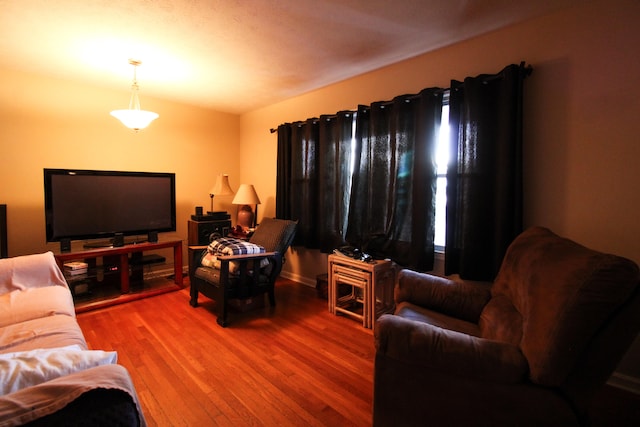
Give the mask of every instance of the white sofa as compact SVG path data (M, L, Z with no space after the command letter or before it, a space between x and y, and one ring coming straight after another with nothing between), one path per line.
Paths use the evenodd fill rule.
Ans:
M51 252L4 259L0 259L0 426L25 425L146 425L132 381L125 368L116 364L117 354L112 351L89 350L82 332L77 322L71 292Z

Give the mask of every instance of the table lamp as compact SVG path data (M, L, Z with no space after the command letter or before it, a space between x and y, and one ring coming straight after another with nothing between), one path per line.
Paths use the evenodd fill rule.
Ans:
M237 220L237 225L239 225L245 230L255 227L255 223L257 216L257 205L261 203L253 185L247 184L241 184L231 204L242 205L238 207ZM252 210L250 205L255 205L255 215Z
M213 214L213 200L214 196L224 196L233 195L234 193L229 184L228 178L228 174L221 174L217 176L215 186L210 190L211 206L210 211L207 213L211 215Z

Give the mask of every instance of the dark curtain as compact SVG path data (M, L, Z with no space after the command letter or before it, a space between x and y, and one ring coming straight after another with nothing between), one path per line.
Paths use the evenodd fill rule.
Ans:
M377 102L368 107L359 107L357 115L354 168L346 239L351 244L376 257L389 257L403 266L425 271L433 269L435 212L435 197L436 175L435 152L441 116L443 89L425 89L417 95L398 96L392 102Z
M276 218L285 219L292 219L291 210L292 212L291 198L289 189L291 184L291 171L292 167L291 150L292 141L291 136L292 132L292 128L291 124L283 124L278 126L277 131L277 164L276 187Z
M523 79L530 73L530 69L521 64L508 66L496 75L483 75L473 78L466 78L464 82L452 81L450 96L451 155L447 175L447 203L446 226L445 274L459 273L462 278L480 280L493 280L498 271L507 247L522 230L522 127Z
M298 220L298 227L293 244L306 246L312 248L318 248L315 226L318 220L318 211L319 205L317 197L318 185L318 133L319 128L317 119L309 119L304 122L300 122L284 124L278 127L278 159L276 185L276 218Z
M321 116L319 122L318 166L319 176L317 193L318 201L318 215L316 226L317 239L320 251L329 252L338 247L344 245L348 211L350 199L353 128L353 112L345 111L332 116Z
M349 198L352 133L353 123L353 113L348 111L301 122L282 125L278 128L278 167L276 198L276 214L278 218L298 220L299 222L294 244L329 252L345 243L344 237L347 217Z

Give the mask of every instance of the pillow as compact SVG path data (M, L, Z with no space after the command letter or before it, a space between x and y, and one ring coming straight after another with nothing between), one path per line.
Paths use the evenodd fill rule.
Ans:
M47 349L40 349L22 352L0 354L0 395L4 395L66 375L100 365L115 364L117 360L117 352L113 351L108 352L96 350L82 350L79 345L71 345L71 346Z

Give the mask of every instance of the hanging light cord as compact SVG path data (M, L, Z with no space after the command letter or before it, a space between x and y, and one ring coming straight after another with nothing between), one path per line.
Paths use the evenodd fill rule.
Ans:
M142 62L131 59L130 58L129 62L133 67L133 80L131 88L132 88L132 92L129 105L129 109L141 110L138 93L139 91L139 87L137 81L137 68Z

